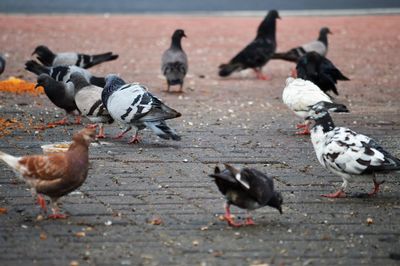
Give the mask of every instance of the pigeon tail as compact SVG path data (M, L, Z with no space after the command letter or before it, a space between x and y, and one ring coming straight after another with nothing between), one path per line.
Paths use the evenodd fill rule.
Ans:
M296 49L291 49L290 51L283 53L276 53L270 58L273 59L279 59L292 62L297 62L300 56Z
M46 67L41 65L37 62L33 60L30 60L25 63L25 69L37 75L44 74L42 73L50 74L50 70Z
M85 64L84 68L89 68L95 65L105 62L114 60L118 58L120 56L115 54L112 53L112 52L108 52L106 53L94 55L90 57L91 60Z
M0 152L0 159L2 160L9 166L15 170L17 170L19 164L18 163L20 158L16 157L13 156L8 154L1 151Z
M39 46L37 46L32 54L32 55L36 54L37 55L37 59L45 66L52 66L53 64L53 62L56 56L49 48L43 45Z
M157 122L145 122L145 125L149 128L158 136L163 139L171 139L177 141L181 140L181 136L178 135L175 131L175 130L171 128L167 125L165 121L161 121Z
M105 78L103 77L98 77L92 76L90 79L90 83L99 87L105 88L104 87L106 83Z
M237 70L240 70L241 68L240 64L233 64L227 63L229 64L221 64L219 67L219 76L224 77L228 76L233 72Z

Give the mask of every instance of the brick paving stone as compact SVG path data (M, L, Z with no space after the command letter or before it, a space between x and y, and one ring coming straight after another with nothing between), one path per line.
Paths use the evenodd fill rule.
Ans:
M386 181L379 196L370 199L354 198L333 200L321 198L320 194L334 191L341 184L341 180L321 167L316 158L308 137L295 136L295 124L301 121L284 106L280 99L285 80L293 64L279 61L270 62L263 70L273 78L269 81L257 81L250 70L222 79L217 76L217 66L230 58L252 38L261 17L235 17L99 15L52 15L30 16L1 14L0 23L2 52L8 54L7 70L0 77L17 76L34 82L35 77L22 68L36 45L43 44L60 51L72 50L93 53L110 50L120 54L120 59L90 69L98 76L116 72L128 81L139 81L147 84L152 92L184 115L180 118L168 122L183 136L180 142L164 141L145 129L142 133L143 142L137 145L127 145L128 137L120 140L106 139L107 145L91 146L89 177L77 193L62 198L62 208L72 216L63 221L37 220L40 210L34 204L29 191L4 164L0 164L0 207L6 207L9 212L0 215L0 265L68 265L75 260L81 265L308 265L398 265L398 261L391 259L390 254L398 254L400 249L400 183L397 175L384 175ZM400 92L399 29L400 16L319 17L284 17L278 24L278 50L285 50L315 38L320 27L329 26L334 33L329 39L329 57L352 81L338 83L340 95L335 99L349 106L351 113L344 115L334 115L335 122L377 139L395 155L400 156ZM268 207L253 212L258 226L233 229L217 218L223 213L223 198L208 175L216 165L225 162L254 167L274 177L276 186L284 195L283 215ZM0 149L16 155L40 153L42 144L68 140L81 126L68 126L38 131L27 126L29 119L35 125L62 117L64 112L56 108L43 95L38 97L0 93L0 116L25 122L25 129L0 137ZM182 44L189 57L190 68L183 95L162 93L165 83L159 69L161 53L169 45L171 32L177 28L183 28L189 37ZM365 192L371 189L371 180L355 180L351 185L352 192ZM106 126L106 135L115 135L119 130L115 125ZM233 214L244 220L245 212L233 206ZM151 220L161 217L162 225L152 225ZM86 232L84 237L77 237L76 232ZM372 218L374 222L368 226L366 218Z

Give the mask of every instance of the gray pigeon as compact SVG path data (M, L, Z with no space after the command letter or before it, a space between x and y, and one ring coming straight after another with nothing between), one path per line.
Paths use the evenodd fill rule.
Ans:
M67 124L68 120L68 114L75 115L80 115L76 105L74 98L75 94L75 90L74 86L71 82L67 82L57 81L47 74L43 73L38 76L37 81L36 88L40 86L44 87L44 91L47 96L54 105L65 110L67 114L62 120L50 123L48 124L57 125L63 125ZM80 124L80 116L78 116L75 123Z
M181 39L186 36L182 29L177 29L172 36L171 46L163 53L161 63L161 69L163 74L166 78L167 82L167 90L169 93L170 86L176 85L180 85L180 92L182 92L183 82L184 84L184 78L188 70L188 62L186 54L182 48L181 43Z
M324 27L320 29L319 36L317 40L304 44L301 46L292 49L284 53L276 53L273 55L271 59L280 59L288 61L295 62L295 63L299 60L301 56L308 52L315 52L323 56L326 56L328 49L328 39L327 35L332 33L328 27Z
M5 58L0 54L0 75L4 72L6 64Z
M76 93L75 94L75 102L77 107L81 114L87 117L91 122L99 124L99 134L95 137L100 138L105 138L103 123L112 123L114 120L109 114L102 102L101 97L103 88L90 84L81 73L75 72L70 75L70 80L74 85Z
M226 198L225 213L224 218L230 226L242 226L243 224L236 223L231 216L230 211L230 205L232 204L247 210L248 216L244 224L247 225L253 225L254 223L250 215L249 211L257 209L266 206L270 206L277 209L282 215L282 207L283 199L281 193L274 190L274 186L273 179L255 169L245 168L240 170L228 164L225 164L226 169L222 171L217 167L215 168L214 173L209 176L215 179L214 180L219 190Z
M320 164L333 173L339 176L343 179L343 183L340 189L336 193L321 195L329 198L337 198L346 197L345 190L351 177L358 176L364 176L372 178L374 185L374 189L367 195L372 196L379 192L379 187L384 181L378 182L375 175L382 172L400 171L400 160L392 155L388 152L374 140L364 135L355 132L345 127L335 127L334 123L330 115L328 110L338 112L344 107L338 104L322 102L314 105L309 112L309 116L305 119L314 120L315 124L311 130L311 140L317 157Z
M78 72L82 74L88 82L95 85L100 87L104 87L105 83L105 79L102 77L97 77L92 75L88 70L75 66L64 66L48 67L40 65L39 63L33 60L30 60L25 63L25 69L37 75L44 73L49 75L57 81L61 81L65 83L70 80L70 75L74 72Z
M161 138L166 139L180 140L181 138L175 131L166 124L165 120L180 117L182 114L167 106L149 92L146 87L138 83L126 84L124 80L113 74L111 74L106 76L106 84L102 93L102 100L109 113L120 125L124 126L124 130L115 137L120 138L133 127L136 129L135 135L133 137L128 143L139 143L138 131L147 127L152 130L155 134Z
M32 55L37 55L37 59L44 65L50 67L65 65L69 66L73 65L87 69L95 65L108 61L114 60L118 58L118 55L116 55L111 52L103 53L104 54L90 55L73 52L53 53L47 46L41 45L36 47Z

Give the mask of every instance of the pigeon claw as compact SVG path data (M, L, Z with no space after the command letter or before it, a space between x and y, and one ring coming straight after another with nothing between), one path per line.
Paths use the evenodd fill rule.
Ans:
M49 215L48 218L51 219L66 219L68 216L65 214L57 213L56 213Z
M256 225L254 221L251 217L247 217L245 223L246 226L252 225Z
M308 127L305 127L303 131L298 131L294 134L299 135L310 135L310 131L309 131Z
M346 197L346 193L342 190L340 190L334 193L328 194L324 194L320 195L323 197L330 198L344 198Z
M224 218L225 221L227 221L228 225L232 227L241 227L242 225L242 224L235 222L233 218L230 216L225 215Z
M296 127L296 129L299 129L304 128L308 125L302 124L297 124Z
M133 137L132 138L128 143L129 144L136 144L140 143L140 139L139 136L136 135Z

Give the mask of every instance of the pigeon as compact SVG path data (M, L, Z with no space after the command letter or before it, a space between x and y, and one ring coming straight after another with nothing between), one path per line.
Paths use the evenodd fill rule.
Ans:
M70 80L74 85L76 93L74 97L76 105L81 114L87 117L91 122L99 124L99 133L95 138L105 138L103 123L112 123L114 120L109 114L102 101L101 97L103 88L90 84L81 73L75 72L70 75Z
M253 225L254 222L250 215L250 211L266 206L269 206L278 209L282 215L282 207L283 199L281 193L274 190L274 184L273 179L255 169L248 168L238 169L228 164L225 164L225 170L221 171L218 166L214 168L214 173L208 176L213 178L219 190L226 198L224 219L228 222L229 225L235 227L245 225ZM247 210L248 215L244 224L240 224L235 222L230 213L230 205L234 205Z
M315 84L322 90L327 93L327 92L331 91L337 95L338 93L335 83L336 84L338 80L350 80L340 72L333 64L330 60L321 55L316 52L308 52L300 58L296 66L297 76L299 78L312 81Z
M289 77L286 81L286 85L283 91L282 98L283 102L298 116L304 119L304 118L308 116L308 113L312 106L320 102L325 102L332 103L331 98L320 89L320 88L310 81L298 78L296 79ZM304 124L298 124L296 127L303 130L296 133L298 135L306 135L310 134L309 127L310 121L306 120ZM343 104L341 110L348 112L348 108Z
M90 143L94 140L96 128L86 128L73 135L72 143L66 152L55 153L47 155L29 155L20 157L16 157L0 151L0 159L3 161L16 172L17 176L26 182L30 186L33 197L37 196L38 203L44 211L47 211L46 202L41 194L46 195L51 198L52 206L52 213L48 218L66 218L66 214L60 214L57 202L60 197L64 196L80 187L86 179L88 172L89 165L88 150Z
M4 57L0 54L0 75L4 72L6 64L6 61Z
M52 67L64 65L69 66L76 66L87 69L93 66L107 61L111 61L117 59L119 56L110 52L94 55L90 55L73 52L53 53L47 46L41 45L36 47L32 55L37 55L37 59L45 66Z
M303 56L305 53L314 51L323 56L326 56L328 49L328 39L327 35L332 33L328 27L324 27L320 29L319 36L317 40L304 44L301 46L292 49L284 53L276 53L273 55L271 59L280 59L297 63L301 56Z
M184 31L182 29L178 29L172 34L172 39L171 46L163 53L161 61L161 70L167 81L167 92L169 92L170 86L176 85L180 85L180 92L182 92L183 82L184 84L184 78L188 70L188 62L186 54L181 46L181 39L186 36Z
M90 83L100 87L104 87L105 83L104 77L97 77L92 75L89 71L79 67L75 66L63 66L49 67L43 66L33 60L28 60L25 65L25 69L37 75L44 73L49 75L57 81L63 81L65 84L70 78L70 74L74 72L80 72Z
M272 9L258 27L256 38L226 64L221 64L219 67L219 76L224 77L229 76L232 72L250 68L254 70L258 79L266 80L268 77L262 74L262 68L269 60L275 52L276 48L276 20L279 16L278 11Z
M158 136L163 139L170 139L178 141L182 138L171 128L166 124L165 120L179 117L182 115L175 110L167 106L157 98L151 94L145 86L138 83L125 84L125 81L114 74L106 75L106 84L102 93L102 100L109 113L120 125L124 127L123 131L114 138L120 138L133 127L136 129L135 135L133 137L128 143L139 143L138 131L147 127L153 131Z
M38 88L39 86L43 87L46 95L54 105L65 110L67 115L62 119L55 122L49 123L49 125L63 125L67 124L68 120L68 115L77 115L76 124L80 124L80 113L78 109L74 99L75 95L75 88L72 82L67 82L65 83L61 81L57 81L47 74L43 73L38 76L37 81L35 88Z
M320 164L333 173L343 178L343 183L340 189L336 193L321 195L330 198L335 198L346 197L346 188L351 177L358 176L371 176L374 184L374 189L366 195L372 196L379 192L379 187L384 181L378 182L375 175L381 172L400 171L400 160L392 155L381 146L373 139L369 137L355 132L348 128L342 127L335 127L334 123L327 109L333 110L336 109L340 110L342 106L330 103L327 107L327 104L318 103L312 107L307 118L315 121L315 125L311 128L311 140L317 157Z

